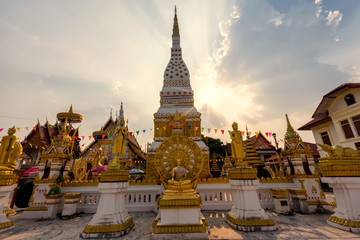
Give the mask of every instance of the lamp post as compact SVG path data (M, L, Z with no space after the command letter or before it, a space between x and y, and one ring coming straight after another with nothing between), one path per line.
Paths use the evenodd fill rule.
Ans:
M284 171L284 167L282 162L281 159L280 152L281 154L282 149L278 147L278 143L276 139L276 133L271 134L273 135L275 142L276 148L276 152L278 157L279 169L280 167L279 172L281 172L283 177L284 175L285 177L286 172Z

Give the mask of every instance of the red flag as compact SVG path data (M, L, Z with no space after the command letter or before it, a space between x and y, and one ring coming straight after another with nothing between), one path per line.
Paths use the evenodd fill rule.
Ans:
M129 132L130 134L131 137L133 133L133 132Z
M36 131L36 127L33 127L34 131Z
M91 137L91 136L88 136L90 141Z
M82 136L83 141L85 137L86 136Z
M221 130L222 134L224 134L224 130Z
M3 131L4 128L2 128L1 127L0 132Z
M78 136L75 136L76 141L78 138Z
M243 130L242 133L243 137L245 134L245 132Z

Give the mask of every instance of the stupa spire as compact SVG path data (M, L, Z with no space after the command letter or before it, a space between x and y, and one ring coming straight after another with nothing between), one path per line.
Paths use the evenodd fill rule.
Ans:
M294 128L292 126L290 122L287 114L284 116L286 116L287 126L287 131L288 133L293 132L294 132Z
M174 19L173 28L173 32L172 36L174 37L178 37L180 36L179 31L178 21L177 17L177 13L176 4L175 7Z
M123 103L124 102L121 102L120 111L119 112L119 116L117 120L117 125L121 126L120 125L121 118L122 120L124 118Z

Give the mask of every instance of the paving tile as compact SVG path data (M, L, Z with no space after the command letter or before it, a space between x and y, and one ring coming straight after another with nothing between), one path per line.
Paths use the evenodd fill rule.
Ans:
M269 211L266 213L277 223L278 231L256 232L242 232L233 229L225 222L227 211L204 211L203 213L210 226L210 232L209 239L259 239L263 240L268 239L347 239L360 239L360 234L344 231L327 225L326 220L329 218L330 214L296 214L293 216L285 216ZM44 239L59 240L68 239L75 240L80 239L79 235L86 225L92 218L92 214L81 214L73 218L65 220L60 219L46 220L30 220L20 219L19 214L9 218L16 224L14 229L0 233L0 240L15 240L39 240ZM143 212L141 213L128 213L133 217L135 224L129 234L120 238L124 240L143 240L151 238L151 224L155 218L156 214L152 212Z

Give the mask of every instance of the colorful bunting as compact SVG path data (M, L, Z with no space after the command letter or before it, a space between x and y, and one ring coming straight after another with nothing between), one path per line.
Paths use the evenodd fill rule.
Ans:
M224 134L224 130L221 130L222 134Z
M86 136L82 136L83 141L85 137Z
M20 128L17 128L18 132L20 132Z
M218 129L214 129L216 135Z
M147 132L145 131L147 130L143 130L143 133Z
M33 127L34 131L36 131L36 127Z
M133 133L133 132L129 132L130 134L131 137Z
M139 131L136 131L137 135L139 135Z
M201 128L201 132L205 131L204 130L204 128Z
M102 139L106 138L105 137L105 135L102 135Z
M228 130L229 135L232 133L230 132L232 131Z
M90 141L91 137L91 136L88 136Z
M197 131L198 127L196 125L195 127L195 131Z

